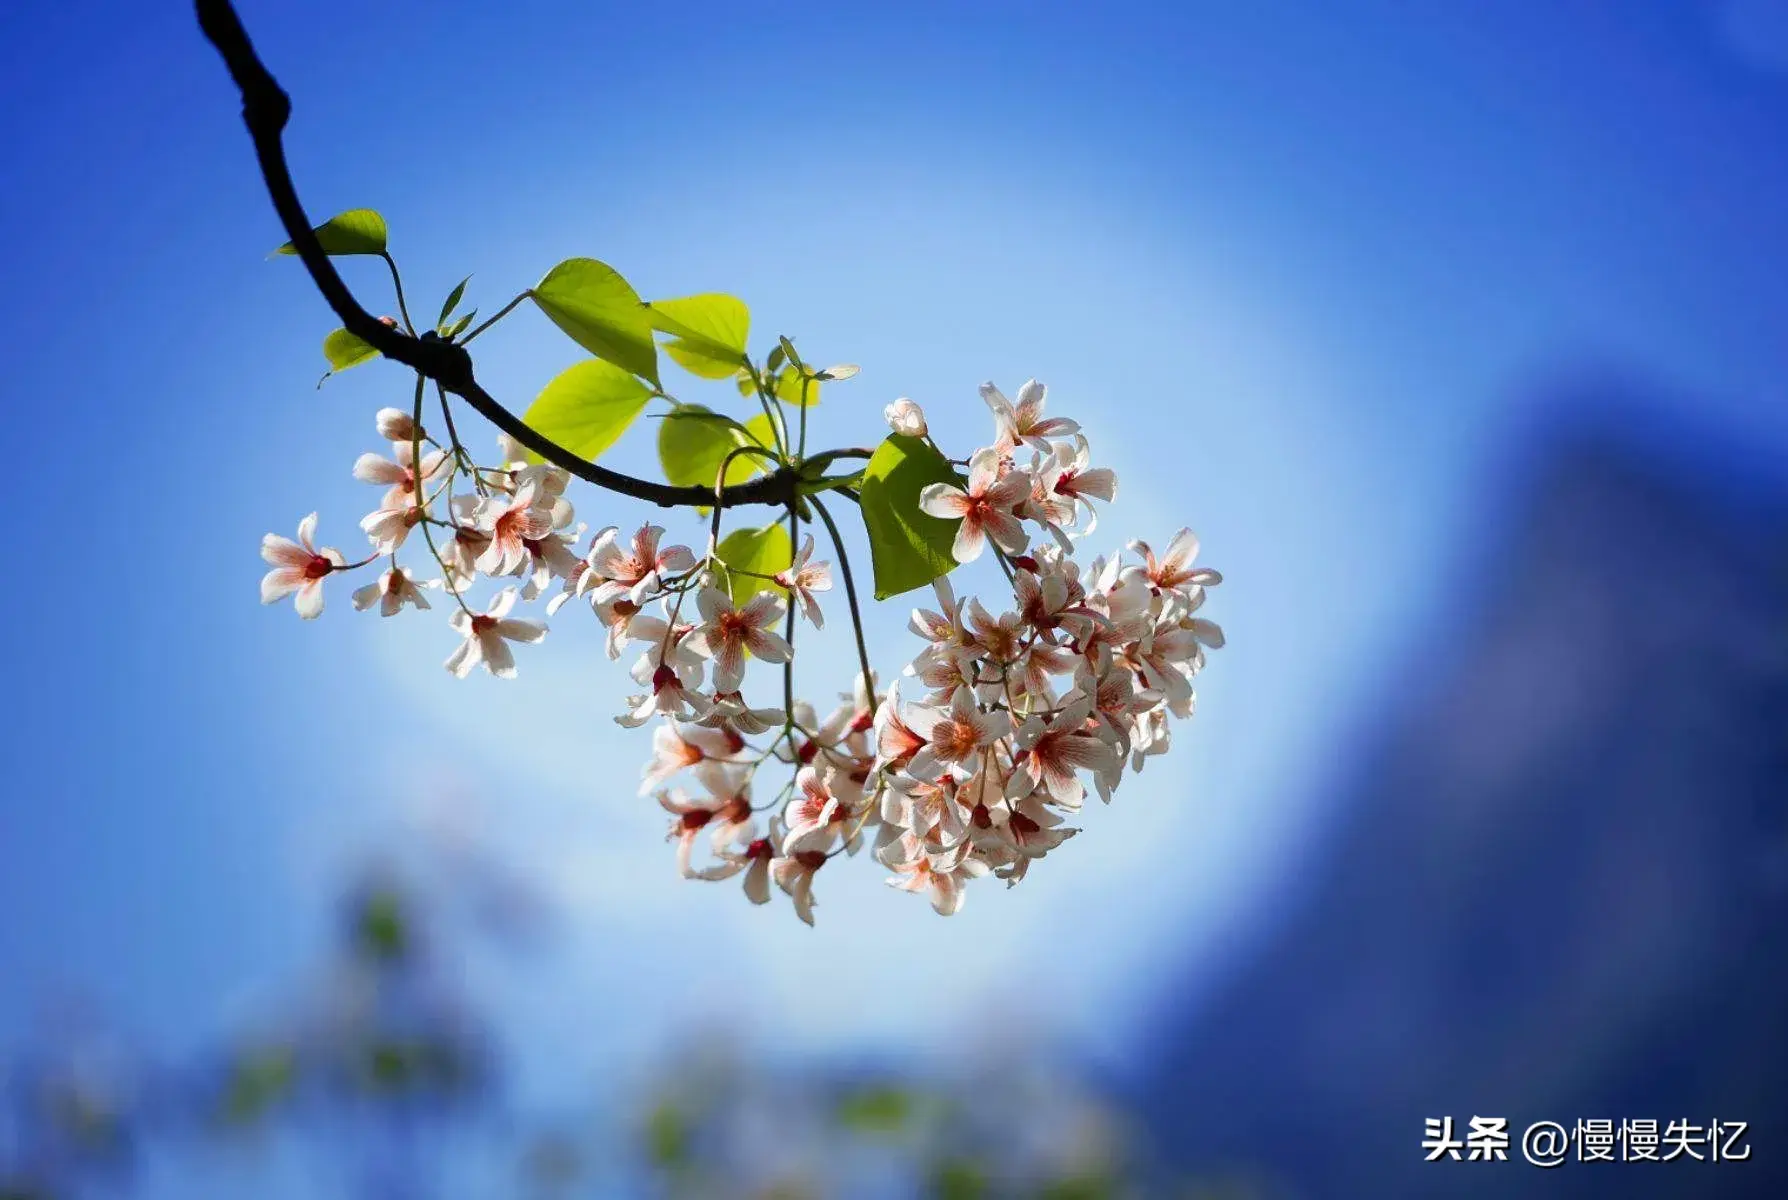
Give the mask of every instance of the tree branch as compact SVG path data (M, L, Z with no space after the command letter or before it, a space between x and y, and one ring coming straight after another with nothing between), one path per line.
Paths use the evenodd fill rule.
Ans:
M545 460L603 488L668 507L738 506L756 504L788 506L797 496L801 479L795 468L783 467L768 475L726 489L717 497L713 489L697 485L679 487L626 475L587 461L536 431L498 402L475 379L471 357L463 346L442 340L431 330L417 337L385 325L359 304L324 251L298 197L283 147L283 132L291 112L291 101L259 58L230 0L195 0L200 29L221 56L242 97L244 121L251 136L267 191L288 237L318 290L347 330L393 361L409 366L450 393L460 397L502 431Z

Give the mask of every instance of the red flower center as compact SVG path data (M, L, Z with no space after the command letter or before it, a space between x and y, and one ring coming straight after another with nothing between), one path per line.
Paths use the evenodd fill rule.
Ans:
M485 614L481 614L473 617L471 627L474 634L481 636L493 630L498 624L497 618Z
M312 580L319 579L329 574L334 568L334 564L328 559L317 554L311 558L304 568L305 577Z

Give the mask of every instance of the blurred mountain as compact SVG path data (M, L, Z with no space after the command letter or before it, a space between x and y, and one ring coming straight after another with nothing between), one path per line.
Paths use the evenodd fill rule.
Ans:
M1481 524L1481 552L1421 647L1357 733L1366 753L1350 761L1334 827L1319 839L1296 899L1256 953L1194 1004L1170 988L1151 1024L1162 1031L1138 1099L1163 1162L1239 1163L1303 1196L1788 1196L1788 532L1788 465L1631 417L1630 397L1595 389L1552 396L1540 410L1577 414L1521 435L1522 455ZM1531 1121L1580 1119L1748 1120L1751 1162L1577 1162L1543 1171L1520 1160L1519 1134ZM1506 1116L1515 1135L1510 1162L1423 1162L1424 1118L1450 1115L1462 1134L1472 1116Z

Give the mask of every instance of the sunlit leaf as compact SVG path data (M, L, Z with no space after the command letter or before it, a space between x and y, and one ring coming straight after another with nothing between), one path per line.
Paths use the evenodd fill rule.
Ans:
M952 547L958 523L930 516L919 509L920 492L928 485L939 482L960 485L961 481L949 461L925 440L895 433L882 442L864 469L860 492L861 509L871 547L876 599L884 599L921 587L955 568Z
M699 405L687 404L679 406L663 418L658 435L658 451L666 480L674 485L714 487L723 459L736 448L749 445L775 445L762 415L745 424ZM726 483L731 485L767 471L771 464L764 456L749 453L736 455L727 467Z
M557 265L530 292L536 304L565 334L596 356L660 386L656 347L647 310L630 284L608 265L589 258L572 258Z
M463 297L471 276L466 276L450 293L444 303L437 319L437 330L444 326L447 320Z
M853 364L840 364L828 368L816 374L815 378L820 380L835 381L843 381L855 377L860 371L860 366Z
M345 370L378 357L380 353L373 346L344 328L340 328L328 334L323 343L323 351L333 373Z
M384 220L378 212L370 209L357 209L341 213L315 228L314 232L325 253L331 255L382 254L387 247L387 228ZM298 252L290 241L274 252L280 255L294 255Z
M818 403L820 398L821 385L817 378L806 374L799 368L791 365L777 376L773 391L779 400L797 407L809 407Z
M654 328L673 337L664 346L665 352L688 371L703 378L724 379L733 375L745 361L749 329L749 311L744 302L728 294L710 293L683 298L655 301L648 304L648 316Z
M621 367L597 358L572 365L549 382L522 418L529 426L581 457L594 461L619 439L644 408L651 395L650 389ZM529 461L541 461L531 451Z
M466 329L476 315L478 310L474 308L457 319L452 326L444 330L442 336L449 341L457 339Z
M735 604L742 604L758 593L769 590L785 595L785 589L760 576L773 575L788 568L792 562L792 546L786 526L779 522L758 529L746 528L735 529L722 539L716 549L717 557L729 567L730 591Z

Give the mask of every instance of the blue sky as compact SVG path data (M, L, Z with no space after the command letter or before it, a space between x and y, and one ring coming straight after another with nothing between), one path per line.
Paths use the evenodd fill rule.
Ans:
M0 1036L22 1037L45 1007L84 995L134 1033L177 1048L249 1013L324 940L328 889L361 851L450 802L494 852L566 908L570 948L549 989L492 980L539 1068L569 1041L587 1062L649 1052L681 1016L748 994L778 1050L856 1048L913 1036L899 998L917 970L956 961L970 990L1026 998L1064 1049L1121 1058L1132 1048L1121 1017L1168 957L1241 951L1323 817L1319 800L1382 673L1496 514L1490 469L1533 384L1561 368L1606 363L1694 399L1692 412L1635 412L1635 423L1689 418L1765 449L1787 449L1788 25L1777 6L1334 4L796 6L745 20L736 6L680 5L675 15L570 5L243 5L244 20L297 105L287 141L301 193L317 221L345 207L382 209L419 310L466 274L487 313L573 254L611 261L649 297L729 290L751 303L757 343L787 332L815 359L864 365L817 410L817 442L865 443L895 395L918 398L943 440L967 447L986 437L977 383L1040 377L1123 480L1104 531L1161 540L1190 523L1228 579L1210 605L1233 639L1201 681L1201 714L1066 852L1012 893L986 884L945 924L859 867L823 890L819 930L674 878L656 814L630 786L645 740L611 725L626 680L584 629L557 629L510 684L447 679L445 622L355 615L340 588L315 626L256 603L259 538L318 508L325 542L354 548L370 492L347 476L378 407L408 394L402 374L374 363L314 390L330 316L294 262L264 257L280 241L226 77L183 5L10 7L0 19L0 226L7 236L5 434L25 505L7 540L31 575L6 591L13 671L12 786L0 804ZM536 314L523 310L479 342L480 377L517 408L579 353ZM783 1028L821 961L861 1004ZM911 653L897 601L871 619L877 665L891 671ZM624 526L644 510L582 491L580 517ZM378 264L351 263L348 277L373 307L389 308ZM648 429L616 448L622 467L650 469ZM815 647L848 679L848 643Z

